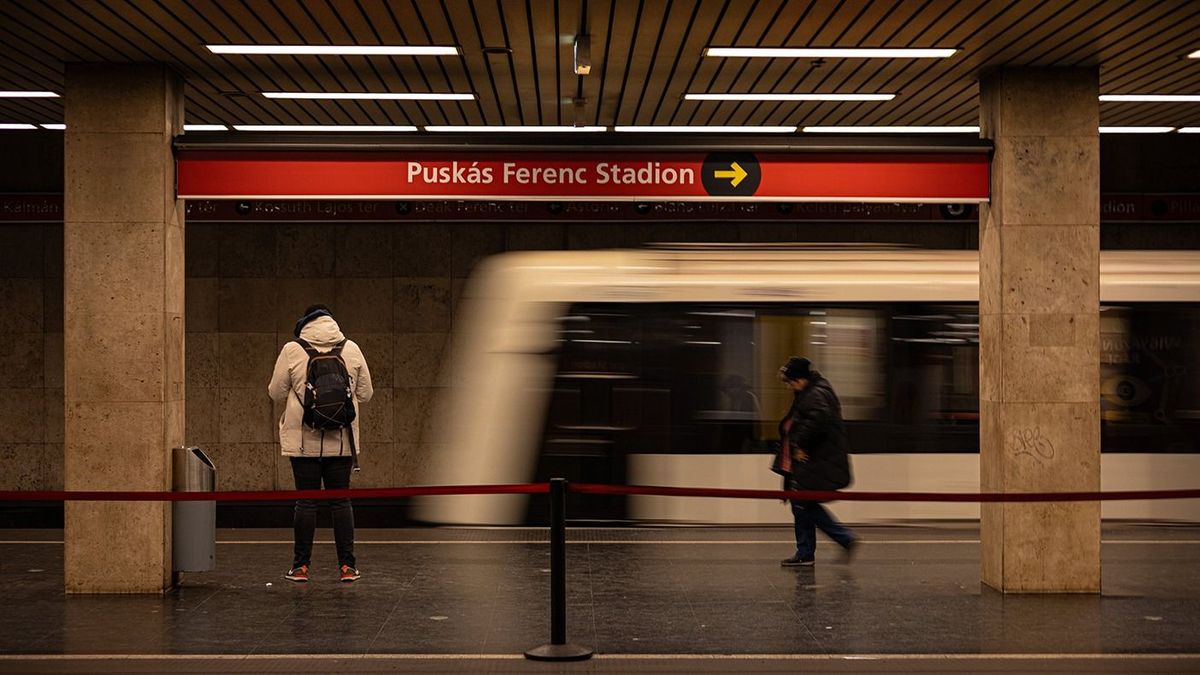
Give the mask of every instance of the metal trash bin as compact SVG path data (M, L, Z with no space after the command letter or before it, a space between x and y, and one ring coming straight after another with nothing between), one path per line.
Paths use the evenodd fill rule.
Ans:
M215 566L215 501L178 501L172 503L173 551L173 571L180 572L212 571ZM178 492L215 492L216 473L214 463L199 447L181 447L172 449L173 478L172 489Z

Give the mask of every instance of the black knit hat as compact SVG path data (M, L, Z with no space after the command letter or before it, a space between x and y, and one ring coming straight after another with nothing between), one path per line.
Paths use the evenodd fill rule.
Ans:
M791 356L785 365L780 368L780 377L790 380L807 379L811 379L814 372L811 361L805 357Z
M294 336L298 338L305 325L322 316L328 316L332 318L332 313L326 305L320 304L310 306L306 309L304 315L296 322L294 330Z

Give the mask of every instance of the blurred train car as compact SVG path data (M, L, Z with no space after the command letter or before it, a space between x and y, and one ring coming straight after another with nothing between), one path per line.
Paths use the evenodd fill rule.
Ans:
M702 245L639 250L529 252L501 255L482 264L465 293L447 362L433 455L423 482L448 484L524 483L559 476L581 482L775 489L779 480L767 469L777 421L788 408L790 394L777 379L777 369L792 353L810 356L835 387L843 403L855 476L851 490L979 491L979 375L978 256L974 251ZM1102 251L1099 360L1101 364L1102 486L1105 490L1197 487L1200 479L1200 252ZM789 512L774 501L662 497L605 497L573 495L567 510L572 520L750 524L791 522ZM544 499L505 495L430 498L418 504L417 518L437 523L514 524L544 520ZM836 512L851 522L978 518L977 504L841 502ZM1116 519L1200 520L1200 502L1106 502L1102 515ZM1017 377L1040 377L1033 367Z

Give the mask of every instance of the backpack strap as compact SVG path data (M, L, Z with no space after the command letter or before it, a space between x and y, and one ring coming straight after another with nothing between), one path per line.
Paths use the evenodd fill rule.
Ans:
M320 355L319 351L306 341L300 338L297 338L292 341L297 344L307 353L310 358Z

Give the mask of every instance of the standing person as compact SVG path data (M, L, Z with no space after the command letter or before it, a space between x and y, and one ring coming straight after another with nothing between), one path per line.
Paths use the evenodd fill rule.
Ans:
M779 377L794 393L792 405L779 425L781 444L771 469L785 477L785 490L838 491L851 483L851 475L840 403L830 383L813 367L810 359L793 356L779 371ZM792 500L796 546L795 555L780 562L784 566L813 566L815 561L815 533L818 528L844 548L848 560L857 544L857 539L853 532L838 522L819 502Z
M356 343L345 338L327 306L314 304L308 308L293 330L296 340L286 343L278 357L268 391L272 399L286 403L279 425L279 435L282 454L290 458L296 489L342 489L349 488L352 470L356 472L361 440L357 406L370 400L374 392L364 356ZM316 500L303 499L296 502L294 513L294 560L285 578L297 582L307 582L316 522ZM330 500L341 582L352 582L360 578L354 554L354 522L352 506L348 498Z

